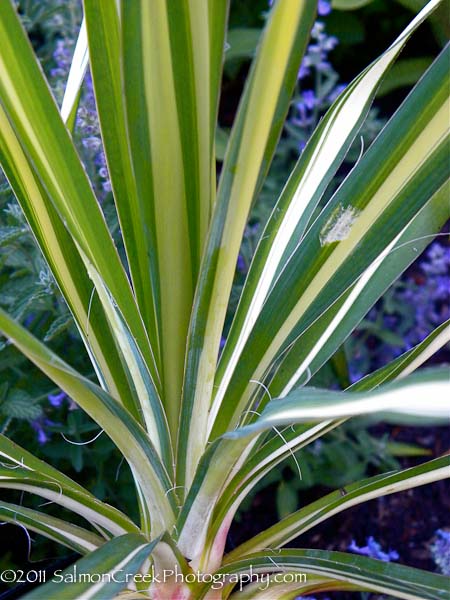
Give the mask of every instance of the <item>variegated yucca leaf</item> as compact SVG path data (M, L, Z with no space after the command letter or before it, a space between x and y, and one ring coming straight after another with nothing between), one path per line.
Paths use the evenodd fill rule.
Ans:
M63 571L55 574L52 580L43 586L22 597L27 600L40 600L44 597L49 600L82 600L107 600L115 598L120 591L128 586L135 576L139 577L139 569L149 556L159 540L157 539L149 543L144 536L132 533L116 537ZM64 581L70 585L64 585Z
M447 321L414 348L342 392L310 388L307 382L334 356L371 307L441 229L449 216L449 47L443 50L327 203L323 198L361 126L382 80L413 32L442 2L430 0L390 47L347 87L320 122L283 189L257 246L222 355L217 358L244 228L265 179L281 133L316 10L316 0L276 0L268 12L216 182L215 142L229 0L83 0L84 14L61 108L57 106L11 0L0 1L0 156L3 169L78 328L99 382L86 379L0 309L0 332L97 422L127 460L133 475L139 525L0 433L0 487L44 498L38 509L0 502L1 519L29 529L85 555L62 575L78 572L103 575L99 580L52 581L26 598L208 598L294 599L297 595L330 590L369 591L405 598L443 600L449 581L438 575L341 553L316 550L280 550L282 546L329 517L366 500L443 479L450 475L448 456L358 482L302 508L223 556L228 530L239 506L261 479L290 455L354 417L406 423L448 422L448 373L441 368L410 375L450 339ZM93 82L101 133L124 252L117 250L71 137L88 60ZM219 592L208 583L144 582L138 577L176 568L186 576L198 571L228 578ZM267 589L250 582L242 591L229 580L252 571L266 577ZM83 518L81 525L42 513L48 502ZM280 580L277 574L292 575L306 573L306 581ZM335 1L344 9L365 0Z
M450 465L450 456L445 456L405 470L376 476L347 486L342 489L333 492L295 512L260 534L239 546L224 557L224 565L250 553L260 551L266 548L271 548L275 549L281 547L324 520L346 509L371 499L419 486L428 484L448 476Z
M84 554L92 552L103 544L105 539L87 530L57 518L49 516L44 513L26 508L22 506L1 502L0 505L0 516L2 521L20 525L26 528L41 534L79 553Z
M5 436L0 434L0 456L2 464L2 476L0 476L0 487L24 490L25 489L78 514L96 527L101 528L102 534L107 538L113 535L119 535L129 532L138 532L139 528L127 517L118 510L102 502L70 478L44 462L38 459L32 454L10 440Z
M254 553L244 559L229 564L217 573L248 573L252 567L252 573L301 573L306 575L306 582L308 576L329 578L328 585L323 585L323 581L319 580L316 586L312 585L308 592L341 589L334 581L344 582L344 590L346 584L352 584L351 590L371 591L412 600L438 600L446 597L444 590L448 582L448 577L396 564L387 565L381 561L360 556L356 561L354 556L345 553L319 550L304 550L286 549L273 552ZM250 598L259 598L258 591ZM286 596L294 599L298 593ZM206 591L199 598L206 598ZM297 589L302 592L302 586ZM283 598L282 594L276 598ZM290 578L286 577L289 583Z
M268 403L259 417L250 424L225 434L226 438L236 438L274 427L300 422L310 423L327 419L337 419L365 415L374 415L381 420L394 423L407 424L421 423L446 424L449 418L448 394L449 390L449 373L446 367L421 372L399 382L380 386L369 392L347 391L343 392L317 389L310 387L299 388L291 392L285 398L275 398Z
M412 218L449 179L449 128L445 116L449 109L447 64L450 49L446 48L406 100L298 243L282 269L264 303L228 380L217 379L218 389L210 419L212 438L235 426L243 412L248 406L255 389L255 381L265 381L266 374L281 356L285 368L276 370L276 376L282 379L281 397L289 392L307 372L308 362L304 360L300 365L294 360L290 360L286 369L285 354L289 352L299 337L361 277L363 282L376 271L380 263L396 245ZM314 352L317 341L309 346L309 355ZM225 394L227 400L217 415Z

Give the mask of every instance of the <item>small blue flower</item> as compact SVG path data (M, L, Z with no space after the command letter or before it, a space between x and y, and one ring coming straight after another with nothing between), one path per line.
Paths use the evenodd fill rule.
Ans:
M437 538L434 544L430 548L434 560L440 571L446 576L450 576L450 531L439 529L436 533Z
M30 422L31 426L37 435L37 440L40 445L44 445L48 442L50 438L50 434L46 431L46 427L53 426L57 424L46 418L42 416Z
M319 0L318 5L318 13L320 16L324 16L328 15L331 11L332 10L330 1L328 0Z
M362 547L358 547L354 539L348 547L348 550L352 552L386 562L388 562L399 559L399 554L394 550L390 550L387 552L381 551L381 545L377 542L375 540L373 536L369 536L366 541L367 545Z
M96 152L100 149L101 145L101 139L96 136L90 136L83 139L82 142L83 145L86 149L95 153Z
M60 407L67 396L65 392L61 392L58 394L48 394L47 398L48 398L49 403L54 407Z
M237 264L237 270L242 273L246 273L247 271L247 266L244 258L241 253L238 255Z
M25 327L29 327L32 323L36 317L36 315L35 313L31 313L24 319L24 323L23 323Z
M304 79L305 78L310 75L310 69L306 66L305 61L302 61L302 62L299 69L298 76L298 80Z
M306 90L302 92L303 102L306 107L307 108L311 110L317 105L318 101L313 90Z

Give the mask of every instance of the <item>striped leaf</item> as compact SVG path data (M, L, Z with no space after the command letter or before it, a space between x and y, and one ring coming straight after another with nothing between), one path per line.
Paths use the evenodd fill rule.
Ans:
M325 592L329 590L338 591L358 591L359 587L357 585L324 577L316 576L309 576L304 583L304 578L300 573L290 572L285 572L281 577L277 574L273 575L267 575L263 583L256 581L245 586L243 590L235 592L230 596L231 600L273 600L274 597L278 600L295 600L299 597L312 593ZM280 584L280 580L286 582Z
M71 64L61 107L61 116L70 131L73 131L80 94L81 88L87 68L89 58L88 53L87 42L86 23L83 19L80 29Z
M94 551L106 541L97 535L83 528L57 518L49 516L44 513L21 506L4 502L0 502L0 516L3 522L8 522L13 524L17 524L42 535L67 547L81 554L86 554Z
M84 4L90 52L90 63L102 136L110 178L135 295L156 356L160 366L159 339L159 328L156 308L158 301L150 281L155 276L152 253L147 249L155 247L155 237L149 214L149 203L145 202L138 188L138 179L134 171L127 125L126 106L123 91L124 68L122 64L122 49L120 17L114 2L87 0Z
M376 476L347 486L343 489L331 493L293 513L266 530L231 551L224 559L225 565L251 553L261 551L266 548L278 548L285 545L321 522L351 507L375 498L399 492L450 477L450 457L446 456L426 462L418 466L396 472Z
M4 436L0 434L0 455L2 462L2 473L0 477L0 487L25 490L38 495L64 507L82 516L94 525L102 528L105 536L112 535L119 535L129 532L137 532L138 528L131 520L118 510L100 501L81 486L68 477L39 459Z
M449 421L448 396L450 388L448 378L448 370L444 368L422 371L398 382L380 386L369 392L346 391L341 392L305 387L292 391L284 399L277 398L269 402L259 418L251 424L225 434L225 438L234 439L267 429L295 423L320 421L326 419L338 419L352 416L375 415L377 420L405 424L421 424L426 423L445 424Z
M242 236L251 206L261 187L271 161L282 127L315 14L315 3L305 0L278 0L272 9L249 75L233 128L221 174L215 209L207 242L190 328L179 442L179 485L191 482L197 463L206 445L206 425L221 334Z
M227 1L176 3L160 0L151 3L140 0L135 2L121 2L124 88L131 157L140 197L145 209L141 216L142 225L155 242L147 245L147 253L151 253L152 281L159 324L159 341L162 366L163 399L174 440L178 426L188 326L203 247L215 194L214 154L213 141L227 8Z
M229 439L223 438L212 443L203 456L188 495L178 518L176 526L178 534L177 543L183 553L191 559L193 563L209 569L217 559L216 550L209 545L209 552L202 556L200 554L207 538L211 541L222 532L225 536L236 507L235 502L242 499L240 485L245 489L247 475L251 481L269 470L283 459L282 452L276 452L266 461L261 461L260 470L257 466L255 472L251 470L254 464L250 465L249 473L246 469L247 460L258 440L257 433L250 432L251 439L245 437ZM326 423L316 427L305 427L302 431L296 430L294 447L299 448L314 440L329 427ZM221 540L222 546L219 556L223 551L225 537ZM210 531L212 518L216 519ZM286 444L286 438L282 435L282 442ZM204 565L201 561L207 561Z
M231 376L274 281L289 257L295 250L323 194L345 156L365 118L380 82L410 36L439 2L432 2L426 7L385 52L358 76L346 89L336 101L319 124L304 150L285 187L266 225L251 265L234 319L220 360L215 383L217 388L212 409L212 419L217 414Z
M244 499L260 480L271 470L307 443L311 443L316 437L320 437L330 430L339 426L344 421L331 421L327 420L316 425L292 425L286 428L275 428L265 436L261 436L255 445L252 440L252 450L244 462L234 472L234 476L222 490L213 516L213 520L208 532L208 539L213 540L218 539L223 523L229 523ZM361 380L349 388L349 390L361 391L374 389L379 385L395 379L403 378L419 366L450 340L449 322L445 322L417 346L383 368ZM217 545L215 541L211 541L209 546L213 548ZM301 476L301 466L298 464L299 476Z
M260 437L255 443L251 442L249 446L241 453L245 460L239 460L234 466L229 476L225 481L216 503L211 522L208 526L206 546L209 550L203 554L200 565L201 569L207 571L216 569L222 557L225 546L227 531L240 505L251 491L264 476L283 462L287 456L294 456L294 452L313 442L342 423L327 421L316 425L309 425L293 426L284 430L274 428L275 436L260 446ZM301 476L301 469L297 461L297 467Z
M23 29L11 3L3 1L0 5L0 34L3 40L0 61L0 98L5 118L8 122L10 134L5 141L9 146L10 170L14 173L16 168L11 147L19 146L28 160L28 165L34 177L46 190L48 198L79 249L88 262L85 267L98 272L126 321L151 372L153 378L157 381L158 375L151 347L126 274L84 169L76 152L69 133L64 124ZM32 185L23 189L26 193L25 199L30 211L37 211ZM48 206L41 207L41 219L51 210ZM47 220L51 234L53 224Z
M341 582L352 584L359 590L376 592L410 600L442 600L448 597L448 577L392 563L388 564L382 561L344 553L319 550L302 550L288 549L274 552L254 553L242 560L231 563L216 572L219 574L244 574L249 572L251 567L253 573L303 573L307 576L324 577ZM204 599L209 589L204 589L203 593L197 597ZM318 588L320 592L320 583Z
M152 527L155 535L173 524L174 516L174 495L169 491L172 487L169 477L152 443L144 430L120 404L100 388L79 374L8 316L0 308L0 328L13 344L63 390L98 423L116 445L127 460L141 490L152 516Z
M312 377L319 369L336 351L382 295L398 277L417 257L425 248L434 234L438 233L450 216L450 207L446 201L450 192L450 184L448 180L426 204L404 229L395 241L386 247L352 286L305 330L286 351L277 363L277 370L270 382L269 390L273 396L282 395L285 389L301 384Z
M120 399L132 414L138 418L138 412L124 371L121 365L121 358L114 339L110 331L102 308L94 291L94 287L87 274L76 247L51 202L47 192L35 174L27 156L19 143L2 107L0 105L0 148L3 158L2 167L12 187L45 258L70 309L92 360L96 372L103 386L115 397ZM28 202L33 199L33 206Z
M24 600L40 600L44 597L49 600L77 600L81 598L85 600L114 600L119 592L133 583L133 576L138 573L141 566L147 559L158 542L158 539L150 543L143 536L135 534L127 534L116 538L106 543L100 548L81 559L61 573L56 574L51 581L24 596Z
M444 116L448 109L448 73L447 66L449 49L442 53L366 153L307 232L285 266L269 294L248 338L228 385L222 392L222 398L226 390L227 402L221 406L220 418L213 422L217 411L213 411L210 419L211 439L215 438L231 426L235 426L255 389L254 381L262 381L276 359L286 352L302 333L342 295L387 248L391 249L412 218L443 185L449 176L448 149L448 124ZM281 397L289 392L303 373L296 371L284 388Z
M240 504L262 477L305 444L313 441L314 435L318 437L331 429L339 426L343 421L331 421L327 420L317 425L292 425L286 428L273 428L273 432L269 432L268 436L260 436L258 443L252 445L252 450L242 465L236 470L233 478L222 491L215 511L213 523L208 533L212 539L219 534L221 523L230 521L230 515L234 515ZM354 384L348 390L361 391L375 389L379 384L405 377L422 364L440 348L448 342L450 338L449 324L447 322L438 328L417 346L386 366ZM299 476L302 468L298 464Z

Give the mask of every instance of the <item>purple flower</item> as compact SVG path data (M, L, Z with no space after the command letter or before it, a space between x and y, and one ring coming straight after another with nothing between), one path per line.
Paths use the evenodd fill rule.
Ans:
M66 78L69 70L72 58L72 43L65 39L58 39L56 43L55 50L53 54L53 58L57 67L50 69L50 76L53 78Z
M313 90L306 90L302 92L303 102L306 107L310 110L311 110L316 106L318 101Z
M399 559L399 554L394 550L390 550L387 552L381 551L381 545L377 542L375 540L373 536L369 536L366 541L367 545L362 547L358 547L354 539L348 547L348 550L352 552L386 562Z
M49 438L45 432L43 428L38 428L37 431L37 439L39 444L42 445L46 444L48 442Z
M60 407L67 396L65 392L61 392L58 394L48 394L47 398L48 398L49 403L54 407Z
M49 441L50 437L48 433L45 428L50 426L54 426L57 424L42 416L30 422L31 426L36 433L37 440L39 444L44 445Z
M331 11L331 3L327 0L319 0L318 5L318 13L320 16L324 16L328 15Z
M298 76L298 80L304 79L305 78L310 75L310 69L306 66L305 61L302 61L302 62L299 69Z
M247 266L243 256L241 254L238 255L237 264L237 270L242 273L246 273L247 271Z
M101 139L95 136L90 136L83 139L82 142L83 145L86 149L95 153L99 150L101 146Z
M404 352L412 348L422 341L437 327L450 317L450 247L435 241L429 248L422 259L415 263L411 274L404 276L396 283L382 302L372 309L365 319L381 325L385 331L392 330L402 339L402 343L385 342L381 330L379 335L375 332L361 344L362 352L358 358L354 351L351 362L350 372L359 375L364 375L386 364ZM351 338L360 341L365 326Z
M430 548L433 558L439 569L445 576L450 576L450 531L439 529L436 533L437 538L434 544Z
M36 315L35 313L31 313L24 319L24 323L23 323L25 327L29 327L32 323L36 317Z

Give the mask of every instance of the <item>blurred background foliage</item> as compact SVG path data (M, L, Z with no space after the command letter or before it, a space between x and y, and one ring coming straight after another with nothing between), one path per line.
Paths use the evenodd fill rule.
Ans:
M253 253L265 221L287 177L320 118L347 83L387 47L426 1L416 0L318 0L319 13L302 67L286 124L265 186L253 209L237 265L233 299L229 307L226 333ZM0 339L0 430L82 483L97 496L118 506L132 516L133 498L129 497L130 472L109 440L88 417L12 347ZM441 235L369 312L339 353L316 375L313 383L332 388L345 387L422 340L435 327L450 317L450 249L447 237ZM94 378L77 330L4 178L0 173L0 304L88 377ZM284 467L262 482L259 489L269 485L275 490L275 509L280 517L298 508L303 491L317 485L336 488L365 475L397 468L399 456L422 456L430 452L416 444L392 442L388 433L373 433L360 425L345 425L291 459ZM450 34L450 0L446 0L408 45L379 90L378 97L359 136L325 196L325 202L376 136L413 84L417 81ZM80 0L15 0L24 24L57 100L60 104L82 14ZM219 114L220 126L216 135L218 170L224 155L226 143L246 77L269 7L268 0L232 0L224 69L223 91ZM120 248L120 238L98 126L91 80L87 73L73 136L109 225ZM39 538L33 546L34 559L48 555L47 542ZM442 362L450 359L447 348L436 359ZM243 511L252 506L252 496L243 507Z

